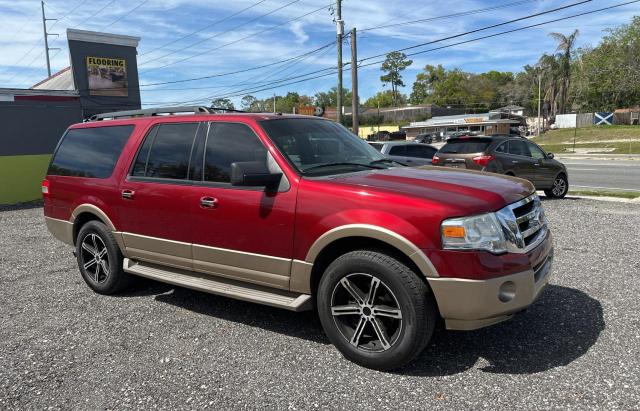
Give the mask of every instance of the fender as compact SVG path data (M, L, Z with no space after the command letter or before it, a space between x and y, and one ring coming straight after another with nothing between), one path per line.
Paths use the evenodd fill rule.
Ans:
M430 260L416 245L404 237L388 229L374 225L364 224L350 224L333 228L322 235L313 243L306 255L305 261L293 260L292 264L290 290L307 293L311 293L311 272L316 259L323 249L334 241L344 238L353 237L365 237L375 239L388 244L399 250L414 262L424 276L428 278L438 278L439 274Z
M124 245L124 241L121 232L118 232L115 226L111 220L103 210L96 206L92 204L87 203L83 203L76 207L71 214L69 221L71 223L71 227L75 227L75 222L78 216L83 213L89 213L94 215L103 222L112 233L123 255L126 257L126 249Z

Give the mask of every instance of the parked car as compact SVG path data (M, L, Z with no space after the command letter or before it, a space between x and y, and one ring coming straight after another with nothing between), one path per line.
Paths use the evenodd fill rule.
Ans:
M413 141L413 142L417 143L432 144L435 140L436 142L436 135L433 133L427 133L423 134L418 134Z
M543 190L548 197L557 198L562 198L567 194L569 186L568 173L565 165L554 159L553 153L547 153L536 144L522 137L505 135L495 135L493 136L450 138L432 159L434 165L449 167L477 170L524 178L532 182L538 190Z
M403 164L411 166L431 165L431 159L438 150L434 147L424 144L405 141L393 141L395 142L373 143L369 143L369 144L388 158Z
M533 303L549 281L553 256L551 236L542 206L529 181L492 174L400 167L336 122L320 118L271 114L213 114L204 108L171 108L104 114L67 129L57 147L42 186L46 226L55 237L74 247L80 273L88 286L99 294L114 294L131 285L131 276L141 276L184 287L294 311L316 309L326 336L346 358L369 368L386 369L398 368L415 358L427 344L440 317L448 329L471 330L504 321Z

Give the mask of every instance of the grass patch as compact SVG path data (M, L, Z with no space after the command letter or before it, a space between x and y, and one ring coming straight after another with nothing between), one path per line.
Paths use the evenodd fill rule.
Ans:
M606 154L640 154L640 139L639 141L625 142L597 143L590 143L576 144L576 154L584 153L585 149L590 153L599 154L597 153ZM573 153L574 149L573 144L542 144L539 142L540 145L545 151L555 153Z
M572 141L575 133L577 142L597 142L603 140L618 139L622 139L626 140L631 139L640 140L640 126L620 125L614 125L610 126L597 126L572 129L574 128L550 130L538 137L534 138L534 141L547 144L557 144L564 143L570 140Z
M570 189L568 194L587 196L601 196L621 198L628 199L633 199L640 198L640 191L624 191L602 190L572 190Z
M612 126L597 126L574 129L565 129L551 130L532 140L541 145L547 151L560 153L567 152L573 152L573 141L575 135L576 149L594 149L589 151L595 153L628 154L640 154L640 126L616 125ZM585 150L576 150L579 152Z

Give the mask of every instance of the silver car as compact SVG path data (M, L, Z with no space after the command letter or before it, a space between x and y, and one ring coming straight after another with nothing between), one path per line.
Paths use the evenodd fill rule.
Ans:
M370 142L369 144L376 149L389 158L398 162L411 166L431 165L431 159L437 151L435 147L425 144L406 141L386 141L384 142Z

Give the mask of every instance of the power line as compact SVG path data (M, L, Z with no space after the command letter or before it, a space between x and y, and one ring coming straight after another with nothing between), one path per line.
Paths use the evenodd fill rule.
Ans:
M178 50L173 50L170 52L161 56L140 63L140 66L159 60L172 55L178 52L186 50L208 41L216 37L229 33L277 12L278 11L290 6L300 1L301 0L294 0L292 1L272 10L269 12L255 17L241 24L235 26L227 30L215 34L190 44ZM146 71L154 70L165 67L167 66L161 66L163 67L153 68ZM168 65L176 64L177 63L172 63Z
M187 79L153 83L141 84L140 87L146 87L169 84L173 84L196 81L227 76L256 70L273 66L290 61L297 59L297 58L311 54L330 46L334 45L333 41L320 47L300 55L289 58L271 63L245 69L238 70L230 72L214 74L200 77Z
M460 17L477 14L479 14L506 8L521 5L527 3L536 2L541 0L521 0L515 2L484 8L465 11L446 15L435 16L428 18L403 22L369 27L357 30L360 32L372 31L402 25L402 26L444 19Z
M549 10L548 10L530 15L495 24L462 33L449 36L435 40L395 50L392 52L399 52L417 48L427 45L436 43L479 32L514 23L520 21L559 11L580 5L591 2L593 0L585 0ZM360 61L364 61L383 56L385 56L390 52L387 52L365 58Z
M246 81L231 85L225 88L230 88L236 86L249 85L254 87L251 87L234 91L221 92L222 94L229 93L238 93L241 91L250 91L256 87L263 87L267 83L274 84L299 78L322 72L334 69L331 67L319 70L303 75L270 81L266 80L266 77L263 81L252 83ZM199 101L212 100L218 98L224 98L226 97L211 96L207 95L200 98L194 98L193 101ZM331 47L314 57L314 61L315 60L333 49L333 47ZM283 70L278 71L283 72L287 71L291 68L287 67ZM272 77L279 72L275 72L267 77ZM293 64L293 65L298 64L302 59ZM309 57L309 56L303 57L303 59ZM335 46L335 44L331 43L332 46Z
M458 42L442 46L408 54L406 56L412 56L464 44L495 37L536 27L561 21L605 11L635 3L640 2L640 0L634 0L598 9L580 13L573 15L550 20L513 29ZM381 63L385 60L379 60L375 62L359 65L359 68ZM386 53L381 55L373 56L360 60L360 62L388 54ZM441 41L442 39L435 41L423 44L430 44ZM410 49L405 47L404 49L394 50L395 51L400 51ZM446 39L452 38L451 36ZM409 48L415 48L413 46Z
M543 22L521 27L506 31L485 36L475 38L434 48L413 53L408 56L415 55L452 47L485 39L495 37L544 25L596 13L640 2L640 0L634 0L598 9L584 12L573 15L550 20ZM285 86L328 76L334 74L334 71L309 78L287 83L286 80L290 80L295 78L282 79L278 81L279 85L250 91L253 93L279 88ZM327 70L337 70L336 66L296 76L298 78L307 76ZM239 96L246 93L230 94L215 97L219 98L227 98ZM382 63L382 60L364 64L359 64L358 67L364 67ZM376 57L374 56L360 60L360 62Z
M478 29L454 35L424 43L402 49L396 50L394 51L401 51L419 47L463 36L507 24L549 13L592 1L593 0L585 0L580 2L558 8L508 21L506 22L483 27ZM244 72L244 70L240 70L235 72L221 74L187 79L153 83L140 85L141 87L159 85L180 83L194 81L216 77L219 77L223 75L236 74L240 72ZM382 54L368 57L361 60L361 62L382 56L386 56L390 51ZM267 65L258 67L261 68L267 66ZM348 61L345 66L349 65Z
M162 49L168 46L192 36L216 25L222 23L251 9L263 3L268 0L261 0L257 2L236 12L221 19L215 21L197 30L178 38L140 54L142 56L149 54L157 50Z
M102 29L99 30L103 30L107 28L112 26L120 21L146 4L149 0L143 0L142 2L132 9L122 15L121 16L110 23L100 28Z
M215 47L185 58L183 58L167 64L144 71L146 72L156 70L184 62L211 52L245 40L268 32L284 25L301 19L324 9L334 3L330 3L294 18L254 33L224 44ZM185 49L175 51L166 55L153 60L149 60L143 64L151 62L183 50ZM281 9L297 2L301 0L295 0L279 8ZM186 47L189 48L196 44L201 43L209 39L205 39Z
M109 6L115 2L115 0L110 0L112 1L107 2L104 6L93 13L85 19L84 20L88 22L94 17L99 14L103 11ZM82 23L81 25L77 27L82 27L83 25Z

